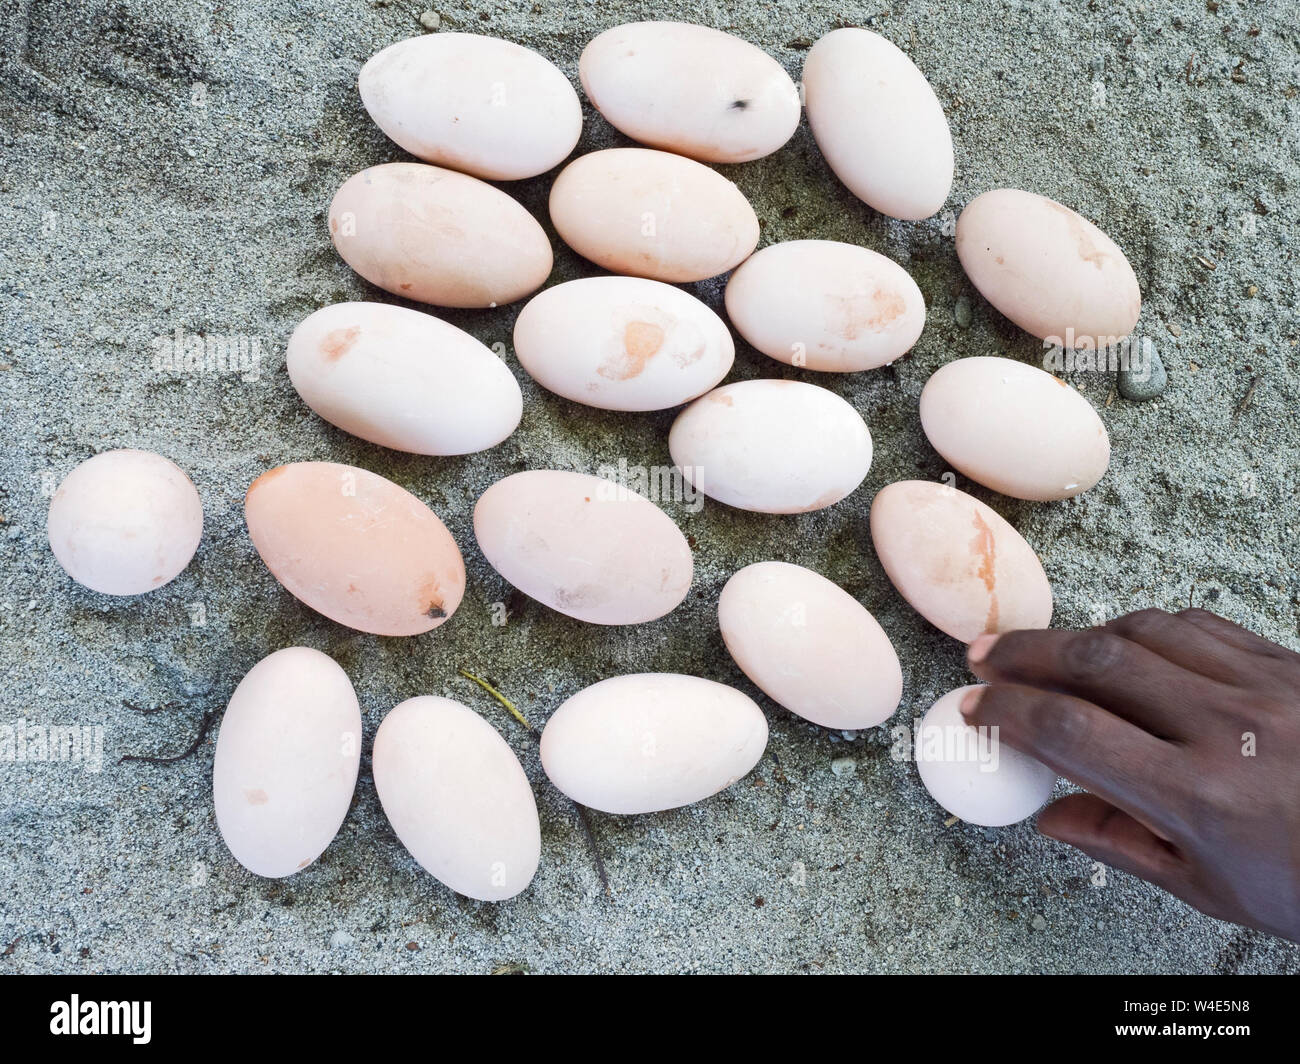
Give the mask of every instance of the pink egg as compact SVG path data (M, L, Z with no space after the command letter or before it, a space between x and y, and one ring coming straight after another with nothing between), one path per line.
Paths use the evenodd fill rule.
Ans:
M978 499L945 484L923 481L904 481L888 485L878 493L871 507L870 526L876 553L895 588L929 623L967 644L981 634L1048 627L1052 612L1052 592L1041 563L1031 547L1009 523Z
M877 726L893 715L902 695L902 675L899 661L887 635L865 607L835 583L805 567L770 560L748 566L734 573L722 590L718 605L719 627L728 650L746 675L775 701L801 717L828 728L851 730Z
M1122 250L1096 226L1072 210L1046 197L1014 189L999 189L982 194L970 202L958 218L955 247L963 267L975 286L993 306L1030 334L1062 347L1099 348L1110 346L1131 333L1140 313L1141 295L1136 276Z
M143 594L167 583L187 567L197 548L202 535L203 513L197 490L184 472L168 459L148 451L121 449L101 453L79 464L60 484L51 501L47 525L50 547L63 569L80 584L100 593L123 596Z
M754 250L759 236L759 223L751 206L733 182L699 162L666 152L633 147L596 151L572 161L555 179L549 199L551 218L560 237L578 253L610 271L678 284L705 280L734 268Z
M350 628L381 635L413 635L436 628L453 614L464 594L465 573L461 552L444 524L423 502L397 484L364 469L328 462L303 462L277 467L260 476L248 490L244 510L251 540L271 572L290 593L315 610Z
M491 565L514 586L551 608L579 620L608 625L634 624L654 620L672 611L690 591L694 561L686 539L671 518L648 499L613 481L572 471L534 470L513 474L494 484L481 496L474 510L474 529L480 548Z
M329 211L329 233L342 259L366 280L400 297L446 307L483 308L514 302L543 285L553 264L551 247L543 229L521 204L491 185L455 171L419 163L388 163L363 170L344 183L335 195Z
M1008 826L1030 816L1045 804L1053 792L1056 776L1054 771L1034 758L1003 743L991 729L978 729L966 722L959 709L963 696L980 685L968 685L949 692L932 705L925 715L915 735L915 754L919 775L930 794L945 810L969 823L990 827Z

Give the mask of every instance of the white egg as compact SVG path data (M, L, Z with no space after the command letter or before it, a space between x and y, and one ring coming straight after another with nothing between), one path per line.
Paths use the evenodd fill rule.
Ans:
M166 584L187 567L202 537L203 513L198 493L187 475L170 460L148 451L123 449L103 452L81 463L62 481L51 500L47 528L50 545L57 561L74 580L96 592L121 596L139 595Z
M873 616L852 595L821 575L801 566L770 560L748 566L734 573L722 590L717 608L721 633L729 652L748 677L776 702L807 720L832 729L855 730L879 725L894 713L902 694L902 669L890 640Z
M706 495L733 507L765 513L798 513L829 507L852 493L864 480L872 461L872 440L864 420L850 404L831 391L808 383L771 379L741 381L715 389L688 406L675 421L669 433L669 452L684 478Z
M812 134L832 170L854 195L882 213L905 221L930 217L944 205L952 184L954 161L952 138L943 109L923 74L905 53L884 37L862 28L841 28L825 35L809 50L803 73L806 112Z
M930 377L920 396L920 420L931 445L960 473L1003 494L1022 499L1048 501L1073 497L1093 487L1105 473L1111 453L1108 435L1099 415L1089 402L1066 382L1037 367L1001 357L968 357L949 362Z
M213 763L213 797L218 828L233 856L254 875L275 878L291 875L315 861L335 837L349 808L357 779L362 733L360 710L354 690L342 668L324 653L304 647L289 647L267 656L248 672L235 690L222 720Z
M585 92L602 115L621 132L644 144L708 162L739 163L767 156L787 142L799 124L801 106L797 88L780 64L758 47L738 37L706 26L670 21L650 21L621 25L603 32L588 44L580 58L579 73Z
M1051 798L1056 773L1041 762L1007 745L989 729L979 729L967 723L959 708L963 696L980 685L970 685L953 690L938 700L926 713L915 736L915 755L921 780L933 798L948 812L972 824L991 827L1011 825L1032 815Z
M707 392L725 376L734 360L734 344L725 323L704 303L673 285L637 277L602 276L570 281L548 289L533 298L520 313L514 328L515 351L521 365L544 387L571 400L604 409L631 411L657 410L679 405Z
M522 415L522 396L517 382L503 361L471 335L438 318L410 309L381 303L347 302L321 308L302 322L289 339L286 361L290 379L303 400L321 417L360 438L401 451L427 455L461 455L493 447L512 434Z
M538 866L540 854L540 823L530 784L514 752L495 729L475 712L451 699L424 695L402 702L387 715L376 733L373 750L374 781L382 807L400 841L424 869L459 894L487 902L511 898L529 886Z
M573 800L600 811L618 814L639 814L674 808L700 801L721 791L751 771L765 751L768 730L765 718L754 702L736 689L699 677L667 673L621 675L597 683L575 694L558 708L544 727L540 747L543 768L556 787Z
M375 123L400 146L421 159L487 180L515 180L535 176L559 164L578 143L582 122L581 105L571 84L560 70L537 52L512 42L488 36L460 33L439 33L406 39L381 50L362 67L358 82L361 99Z

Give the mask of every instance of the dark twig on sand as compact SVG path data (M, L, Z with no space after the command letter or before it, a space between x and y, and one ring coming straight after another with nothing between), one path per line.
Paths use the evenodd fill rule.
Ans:
M173 756L134 755L130 754L122 756L119 760L119 764L131 761L159 765L171 764L186 759L197 751L205 739L216 716L214 712L210 710L205 712L200 722L198 733L190 746L180 754Z

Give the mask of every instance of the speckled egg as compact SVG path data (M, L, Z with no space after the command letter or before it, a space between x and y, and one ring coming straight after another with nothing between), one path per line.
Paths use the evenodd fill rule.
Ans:
M908 56L885 37L861 28L842 28L826 34L815 43L804 62L803 81L807 116L814 138L832 170L857 197L884 214L907 221L928 218L942 208L951 188L954 166L953 143L944 111L925 77Z
M675 283L703 281L734 268L754 250L759 236L758 218L742 193L731 181L699 162L667 152L633 147L592 152L571 162L555 179L549 199L551 218L560 237L579 254L610 271Z
M688 594L693 574L692 550L672 519L649 500L624 485L599 477L561 470L530 470L506 477L488 488L474 509L474 529L480 548L491 565L514 586L551 608L582 621L608 625L634 624L654 620L672 611Z
M707 305L677 287L644 278L604 276L571 281L548 289L533 298L520 313L514 328L514 347L521 365L544 387L571 400L604 409L631 411L657 410L680 405L710 390L727 374L734 360L734 344L725 323Z
M755 768L766 747L768 727L760 708L749 698L734 688L699 677L664 672L615 676L587 687L564 702L547 721L540 742L541 761L549 778L561 792L582 805L612 814L641 814L679 807L703 800L730 786Z
M733 35L704 26L673 21L649 21L616 26L593 39L582 53L578 69L584 90L601 114L617 129L641 143L708 162L739 163L767 156L789 141L798 124L802 108L796 86L779 63L756 46Z
M381 50L362 67L358 83L361 98L372 119L393 141L418 158L487 180L506 181L534 177L559 164L575 147L582 129L581 103L564 73L537 52L501 38L463 33L440 33L410 38Z
M1003 494L1023 499L1046 501L1073 497L1094 486L1106 471L1110 456L1109 436L1095 409L1068 383L1034 366L1001 357L969 357L949 362L930 377L920 396L920 417L925 433L936 450L960 473Z
M1136 276L1123 251L1098 227L1069 208L1046 197L1014 189L996 189L974 198L957 219L956 249L964 270L981 294L1006 317L1037 338L1064 348L1105 348L1131 334L1141 310L1141 293Z
M296 598L333 620L357 630L382 635L414 635L438 627L454 613L465 591L465 569L458 546L438 516L410 492L374 473L352 466L327 462L303 462L277 467L260 476L247 491L244 511L251 540L273 576Z
M489 723L464 705L445 697L423 696L401 702L385 717L375 736L373 750L374 783L383 809L399 840L423 868L457 893L479 900L500 901L515 896L529 885L538 867L541 841L538 813L529 781L512 749Z
M929 623L962 642L969 643L981 634L1048 627L1052 612L1052 592L1041 563L1031 547L1011 525L984 503L946 484L915 480L892 483L878 493L871 507L870 530L877 555L894 587Z
M669 450L684 478L705 495L731 506L764 513L799 513L832 506L853 492L864 480L872 461L872 440L864 420L850 404L828 389L801 382L765 379L737 382L713 390L691 404L677 418L669 433Z
M459 455L494 447L512 433L522 417L522 396L518 384L503 361L471 335L431 315L389 304L352 302L323 307L301 322L289 340L286 362L290 379L301 397L317 414L347 432L385 447L423 455Z
M970 685L953 690L934 703L924 716L914 738L915 757L922 782L936 802L953 815L969 823L989 827L1007 826L1025 819L1042 807L1052 795L1056 777L1054 770L1001 741L990 729L979 730L966 722L959 709L963 696L980 685Z
M344 670L323 652L303 647L289 647L266 656L245 675L233 693L221 722L213 763L213 798L218 829L235 859L255 875L273 878L289 876L314 862L335 837L348 811L357 779L363 726L356 694Z
M456 308L485 308L513 302L540 288L554 264L549 240L537 221L514 199L489 184L456 171L419 163L397 162L371 167L349 178L336 193L329 211L329 233L342 259L363 278L391 293L415 301Z
M171 461L155 453L132 449L105 451L82 462L60 483L50 503L47 525L49 543L57 561L74 580L93 591L120 596L140 595L166 584L184 570L197 550L203 530L203 511L197 491L187 475Z
M827 240L797 240L770 245L756 252L731 274L724 299L730 320L746 341L763 353L785 364L821 372L852 372L887 365L906 353L918 339L925 324L925 303L921 291L908 273L894 261L866 248Z
M735 573L723 588L718 602L718 619L725 646L745 674L774 701L811 722L840 731L878 726L893 714L903 693L900 662L887 635L866 608L839 586L810 569L776 560L751 564Z

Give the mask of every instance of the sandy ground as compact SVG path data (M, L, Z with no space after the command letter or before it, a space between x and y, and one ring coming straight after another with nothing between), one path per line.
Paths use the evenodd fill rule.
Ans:
M3 0L0 200L3 584L0 596L4 723L102 725L104 764L0 763L0 971L321 971L1300 972L1300 949L1214 921L1122 873L1095 884L1092 862L1019 826L994 832L946 821L882 729L848 738L806 725L756 693L724 653L713 612L721 585L738 566L774 557L809 565L842 584L874 611L899 648L906 681L901 723L968 678L959 646L926 625L890 588L871 549L865 514L883 484L947 471L919 429L916 398L930 372L954 357L998 353L1039 363L1042 349L993 311L963 279L950 236L952 216L979 191L1010 184L1058 198L1097 222L1129 253L1146 297L1139 333L1155 340L1169 375L1166 394L1142 405L1112 395L1113 373L1070 375L1101 411L1115 445L1112 469L1099 487L1073 502L1036 506L975 489L1039 549L1057 594L1056 624L1074 627L1136 607L1202 604L1297 647L1297 261L1300 20L1294 3L926 2L439 4L443 28L495 34L539 48L575 80L579 51L598 30L643 16L707 21L763 45L797 78L809 43L841 22L874 28L905 48L930 78L953 126L959 169L946 214L916 225L885 220L854 200L826 169L805 126L772 158L726 170L756 205L766 243L803 236L852 240L890 255L912 270L929 303L927 330L910 356L887 370L817 381L849 399L870 423L878 451L869 479L847 502L813 515L776 519L708 505L698 514L667 505L696 543L697 582L686 604L662 622L615 631L576 623L516 597L477 552L469 521L475 497L500 476L525 467L666 464L670 412L634 417L583 409L538 390L508 352L514 309L446 315L490 344L500 342L526 396L522 428L494 451L449 461L396 455L344 435L309 413L282 368L286 338L306 314L334 300L389 298L359 280L333 253L322 217L336 186L362 166L404 157L367 119L353 86L361 62L380 47L419 32L420 3ZM285 882L258 880L233 862L217 834L209 795L213 736L172 766L118 761L123 754L180 753L256 660L291 643L331 653L355 680L369 736L392 704L417 693L456 696L499 726L536 784L544 859L532 888L509 904L461 900L420 870L395 839L377 804L366 753L352 813L319 864ZM423 638L385 640L348 631L310 612L277 586L254 553L241 518L244 489L270 465L320 457L362 465L404 484L442 514L466 553L470 590L453 623ZM613 893L606 897L573 808L544 780L533 739L456 670L489 676L538 725L573 691L615 672L674 669L734 683L759 698L771 721L770 757L732 790L690 809L640 818L591 817ZM111 600L76 587L57 566L43 537L48 491L89 454L124 445L160 450L191 473L207 509L204 541L192 566L166 589L139 600ZM256 373L175 374L153 368L154 339L177 333L256 338L263 356ZM799 375L741 346L732 379ZM580 152L626 142L589 109ZM510 187L544 221L548 176ZM557 281L596 272L557 243ZM512 623L493 628L491 604L511 600ZM693 287L720 310L721 280Z

